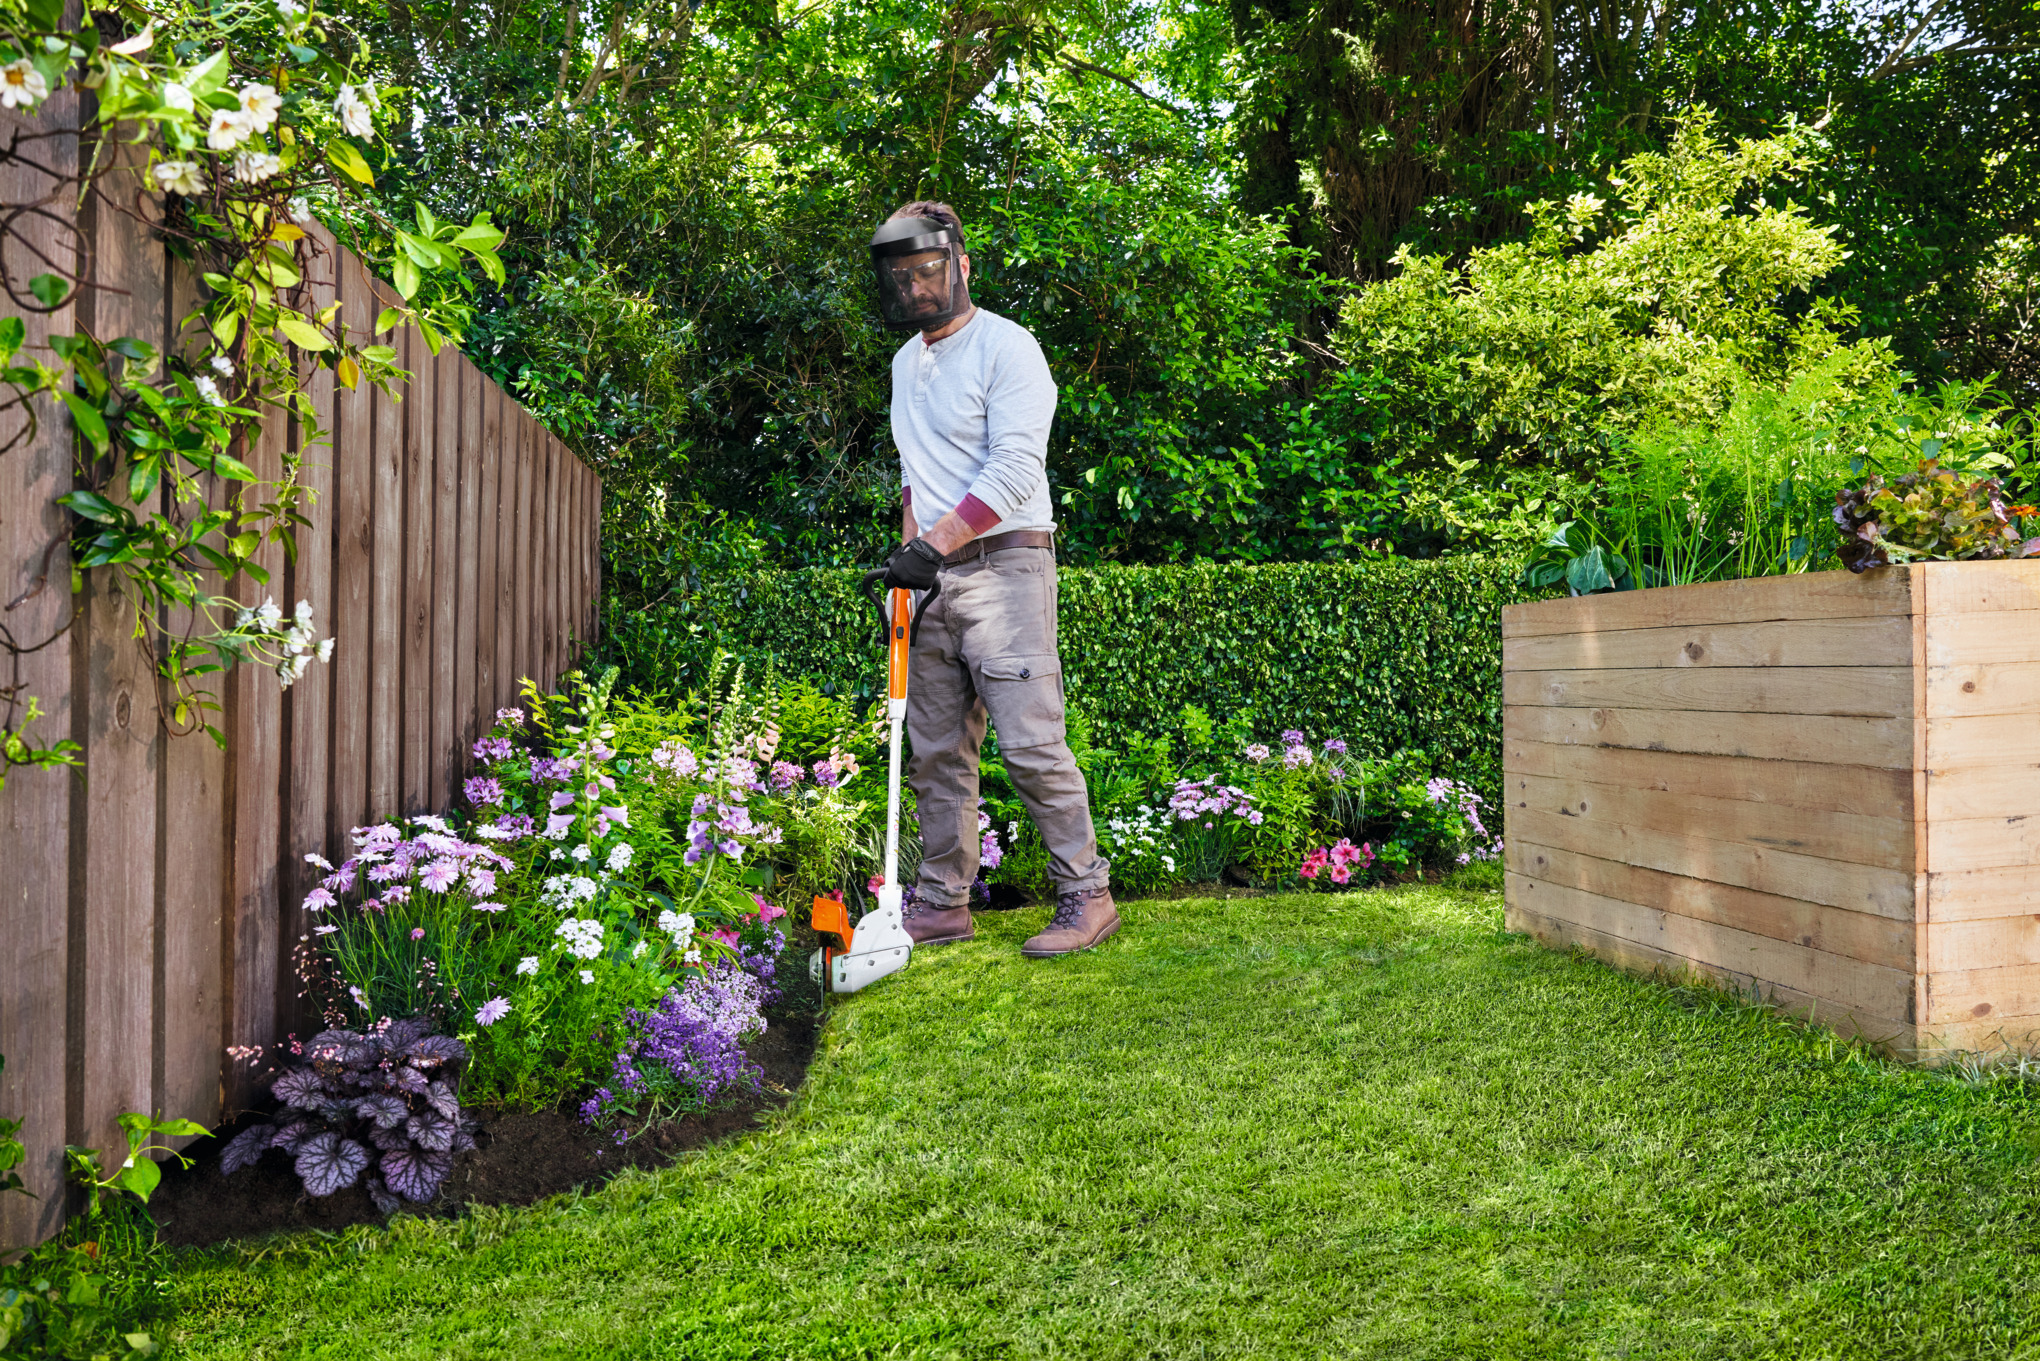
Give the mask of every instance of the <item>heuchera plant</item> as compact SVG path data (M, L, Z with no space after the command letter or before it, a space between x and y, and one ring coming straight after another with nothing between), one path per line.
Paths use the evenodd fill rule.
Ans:
M241 1131L222 1152L222 1171L229 1174L251 1164L272 1147L290 1155L307 1193L323 1198L354 1185L369 1171L368 1190L379 1209L390 1214L405 1200L422 1202L434 1199L451 1170L454 1154L474 1148L473 1123L462 1113L457 1094L458 1072L468 1053L458 1039L430 1033L423 1021L384 1021L366 1031L327 1030L304 1044L304 1063L277 1076L270 1090L285 1105L266 1122Z

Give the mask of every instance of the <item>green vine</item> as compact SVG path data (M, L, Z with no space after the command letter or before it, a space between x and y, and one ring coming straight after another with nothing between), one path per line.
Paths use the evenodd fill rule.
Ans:
M293 530L308 523L299 468L325 439L306 382L321 367L350 390L367 381L387 391L408 378L383 334L414 325L433 352L463 334L472 314L473 265L501 284L500 233L483 214L467 225L439 222L421 207L401 225L376 197L374 163L390 154L380 128L394 102L356 73L369 55L365 41L341 19L292 0L88 5L82 26L64 27L62 0L0 0L0 101L22 124L0 140L0 160L38 172L47 190L29 202L0 203L0 260L39 260L44 271L24 280L0 266L9 303L23 315L0 318L0 412L18 412L0 458L34 441L42 414L62 405L78 437L74 487L56 500L70 513L67 533L42 551L28 587L0 606L0 649L11 672L0 685L0 788L11 768L75 763L74 743L42 745L28 734L42 707L20 684L20 660L61 637L77 611L43 639L17 639L5 616L45 591L56 550L69 544L74 596L89 572L108 572L158 675L162 721L175 733L203 730L225 741L206 715L220 708L209 678L239 663L272 665L286 687L335 645L317 636L309 607L248 606L221 591L242 576L267 587L271 576L256 558L265 543L294 554ZM33 223L71 225L87 209L139 219L199 276L204 292L167 353L145 340L79 331L34 345L24 316L55 314L98 287L84 233L75 263L52 258L25 234ZM370 335L348 330L335 303L315 308L306 281L325 248L311 228L318 221L394 285L401 302L381 311ZM289 416L301 432L277 476L262 476L247 455L264 421ZM67 136L81 137L77 170L65 174L55 151ZM49 106L67 86L82 96L74 123Z

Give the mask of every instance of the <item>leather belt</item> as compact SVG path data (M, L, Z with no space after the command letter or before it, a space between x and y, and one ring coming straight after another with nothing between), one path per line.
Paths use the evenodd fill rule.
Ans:
M1053 548L1053 532L1036 530L1016 530L978 538L943 559L943 567L953 567L983 558L987 554L1009 548Z

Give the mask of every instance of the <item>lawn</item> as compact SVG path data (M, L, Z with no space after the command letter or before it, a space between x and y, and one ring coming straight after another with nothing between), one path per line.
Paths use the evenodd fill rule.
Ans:
M473 1217L187 1254L174 1267L178 1345L190 1357L745 1357L2040 1357L2040 1095L2008 1079L1975 1083L1893 1067L1709 993L1637 980L1502 933L1499 894L1426 890L1125 904L1126 930L1095 953L1040 963L1016 955L1042 912L981 915L977 942L924 950L906 973L837 1005L807 1087L754 1133L584 1196Z

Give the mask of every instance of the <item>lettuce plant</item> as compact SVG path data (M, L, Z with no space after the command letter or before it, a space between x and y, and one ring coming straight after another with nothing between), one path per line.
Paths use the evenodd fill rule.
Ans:
M273 1148L289 1154L308 1194L323 1197L355 1185L367 1171L369 1194L383 1213L392 1213L403 1201L426 1202L437 1196L457 1153L474 1148L473 1123L461 1112L456 1083L467 1048L454 1037L430 1033L428 1025L418 1020L386 1020L365 1031L327 1030L303 1045L304 1064L288 1069L272 1081L271 1091L284 1106L266 1121L240 1132L222 1152L222 1171L232 1174Z
M1990 476L1967 481L1928 457L1914 470L1889 483L1880 475L1872 475L1864 486L1838 491L1832 520L1843 535L1839 555L1852 572L1860 573L1873 567L1919 560L1966 560L2040 555L2040 537L2022 539L2013 517L2031 514L2031 507L2007 507L1999 480Z

